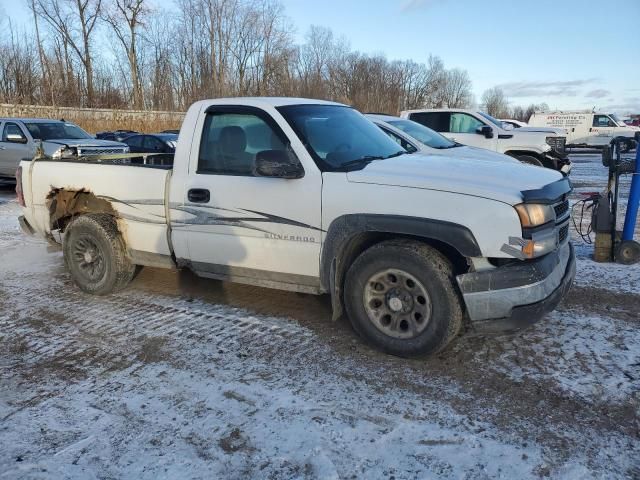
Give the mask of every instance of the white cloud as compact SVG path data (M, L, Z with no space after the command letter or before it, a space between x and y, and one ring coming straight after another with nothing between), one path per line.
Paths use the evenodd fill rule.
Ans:
M530 81L510 82L498 85L504 92L506 96L514 98L519 97L537 97L558 96L573 97L578 95L579 88L599 80L595 78L583 79L564 81Z
M586 98L603 98L611 94L612 93L608 90L604 89L597 89L587 92L585 95Z

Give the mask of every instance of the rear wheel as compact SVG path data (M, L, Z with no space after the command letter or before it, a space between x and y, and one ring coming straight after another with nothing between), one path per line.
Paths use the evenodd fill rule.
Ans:
M124 288L132 279L136 272L136 266L131 263L126 254L126 249L113 217L105 214L92 214L78 217L69 224L66 229L63 244L63 250L65 262L71 273L73 279L80 289L88 293L99 295L104 295Z
M377 348L390 354L407 357L427 355L439 352L458 334L462 321L462 306L455 284L455 279L450 262L435 249L413 241L397 240L383 242L368 249L357 258L347 273L345 284L345 306L354 329L366 340Z

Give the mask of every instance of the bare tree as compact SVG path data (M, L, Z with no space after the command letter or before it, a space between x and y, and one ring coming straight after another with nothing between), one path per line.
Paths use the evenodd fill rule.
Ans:
M133 107L141 110L144 106L144 97L140 67L139 51L138 46L140 35L140 28L144 26L144 22L149 13L148 0L111 0L103 14L103 18L111 28L119 42L125 50L128 59L130 78L133 96Z
M74 51L83 65L85 77L87 105L92 107L94 103L93 70L93 62L91 51L94 30L101 11L102 0L36 0L35 7L37 14L47 22L70 48Z
M444 79L441 93L442 107L459 108L469 107L472 100L472 94L471 89L472 85L467 71L456 68L444 72Z
M498 87L494 87L485 91L482 96L482 106L486 112L495 117L499 118L509 117L509 110L508 102L502 90Z

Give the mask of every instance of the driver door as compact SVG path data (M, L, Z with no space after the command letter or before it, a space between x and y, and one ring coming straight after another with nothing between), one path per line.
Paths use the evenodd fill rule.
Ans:
M593 122L590 131L591 138L589 144L592 145L606 145L610 143L614 136L614 131L616 126L612 119L607 115L603 115L595 114L593 117Z
M322 179L319 171L305 171L303 178L289 179L257 176L255 172L256 155L261 152L277 150L288 151L293 161L299 162L286 136L271 116L264 111L256 108L222 106L209 108L206 115L196 128L201 131L197 165L192 165L185 180L183 204L176 209L174 232L186 239L193 269L207 276L269 286L274 283L295 285L294 289L301 290L300 286L315 288L319 285L319 266L321 238L321 191Z
M477 133L477 128L488 125L470 114L462 112L452 112L450 116L449 132L445 135L452 140L465 145L477 147L491 150L495 150L495 128L492 127L494 134L494 138L486 138L485 135Z

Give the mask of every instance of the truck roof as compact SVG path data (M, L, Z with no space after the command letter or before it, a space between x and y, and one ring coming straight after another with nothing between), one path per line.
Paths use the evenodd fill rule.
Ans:
M419 109L404 110L403 113L410 113L433 112L450 112L454 111L457 112L478 113L478 110L471 109L465 108L423 108Z
M307 105L311 104L345 106L344 104L325 100L303 98L289 97L232 97L228 98L220 98L203 100L197 103L204 103L209 105L214 104L225 104L253 106L263 106L268 105L274 107L293 105Z
M0 117L0 121L17 121L33 123L50 123L54 122L59 123L63 123L62 120L57 119L35 118L13 117ZM64 122L65 124L69 122Z

